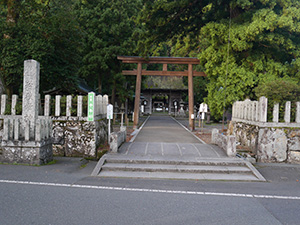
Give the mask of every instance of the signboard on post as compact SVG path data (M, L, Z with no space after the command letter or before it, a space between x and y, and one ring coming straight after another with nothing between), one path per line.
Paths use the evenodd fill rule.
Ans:
M110 141L111 125L111 119L113 119L113 106L112 104L108 104L107 107L107 111L108 127L108 142L110 145Z
M201 113L202 127L201 131L202 129L203 131L203 124L204 126L203 121L205 118L205 113L209 112L208 111L208 105L204 103L201 103L199 109L199 113ZM199 118L199 127L200 125L200 116Z
M88 121L94 121L94 113L95 97L95 93L91 92L88 95Z
M208 109L208 108L207 104L203 103L201 103L200 106L199 111L203 113L207 113Z
M108 120L113 119L113 105L112 104L108 104L107 107L107 119L110 119Z

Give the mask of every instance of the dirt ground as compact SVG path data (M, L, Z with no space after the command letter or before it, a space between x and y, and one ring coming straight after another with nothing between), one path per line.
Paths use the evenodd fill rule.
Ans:
M193 133L207 144L211 144L211 133L197 132L195 132Z

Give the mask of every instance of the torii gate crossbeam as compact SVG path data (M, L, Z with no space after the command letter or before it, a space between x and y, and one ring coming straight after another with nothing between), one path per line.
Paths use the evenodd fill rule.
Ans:
M193 65L199 64L199 60L197 58L179 57L152 57L146 58L134 56L118 56L117 58L123 62L121 63L132 63L137 64L137 69L129 71L127 70L122 71L122 75L136 75L136 87L135 96L134 115L134 119L133 128L136 129L138 125L139 115L139 110L141 87L141 76L144 75L172 76L188 76L188 88L189 110L189 126L191 130L194 130L194 118L193 120L194 112L194 105L193 82L193 76L207 76L204 72L193 71ZM167 71L167 64L184 64L188 65L188 71ZM142 70L142 64L163 64L163 71L154 71Z

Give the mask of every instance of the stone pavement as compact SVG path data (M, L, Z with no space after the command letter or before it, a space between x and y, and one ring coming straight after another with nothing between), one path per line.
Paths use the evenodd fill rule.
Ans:
M146 122L133 141L122 145L117 153L107 153L98 163L92 174L93 176L108 177L124 177L172 179L220 180L240 180L263 181L265 180L254 167L249 163L240 159L227 157L223 150L213 145L206 144L186 129L177 121L173 118L168 116L151 116Z

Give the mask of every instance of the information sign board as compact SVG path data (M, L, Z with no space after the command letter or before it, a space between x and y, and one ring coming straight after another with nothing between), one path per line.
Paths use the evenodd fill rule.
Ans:
M108 104L107 107L107 119L113 119L113 105L112 104Z
M94 102L95 98L95 93L92 92L88 94L88 121L94 121L94 107L95 103L94 105L95 101Z

